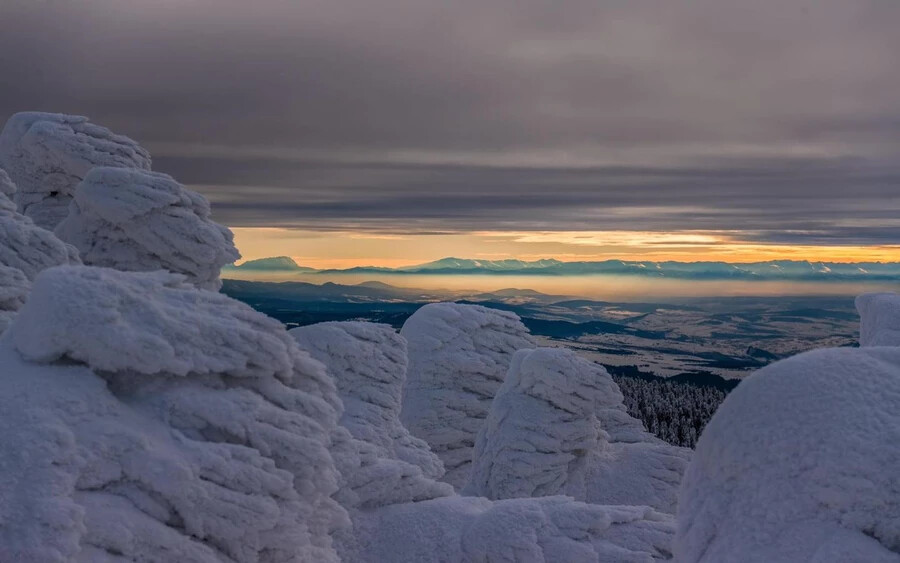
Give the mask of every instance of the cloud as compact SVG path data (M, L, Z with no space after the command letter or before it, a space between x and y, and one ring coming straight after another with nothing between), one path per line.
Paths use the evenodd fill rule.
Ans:
M215 201L217 217L230 225L400 232L564 230L706 231L739 230L750 240L786 243L871 244L897 241L900 139L899 3L881 0L699 1L689 3L508 0L381 0L306 0L122 2L118 0L11 0L0 5L0 77L0 119L25 108L81 113L145 143L155 152L155 166L202 190Z

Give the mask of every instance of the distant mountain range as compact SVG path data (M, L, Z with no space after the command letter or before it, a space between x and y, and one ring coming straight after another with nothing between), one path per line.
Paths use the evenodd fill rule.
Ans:
M782 260L750 263L653 261L629 261L617 260L566 262L553 259L530 261L514 260L487 260L448 258L422 264L397 268L363 266L344 269L328 269L320 270L300 266L290 257L275 257L249 261L237 266L228 267L231 271L287 272L322 274L471 275L536 275L559 276L602 275L630 275L646 277L697 280L727 280L852 281L900 281L900 262L837 263Z
M225 270L235 270L267 272L316 272L316 269L298 265L292 258L285 256L279 256L246 261L239 265L229 265L224 267Z

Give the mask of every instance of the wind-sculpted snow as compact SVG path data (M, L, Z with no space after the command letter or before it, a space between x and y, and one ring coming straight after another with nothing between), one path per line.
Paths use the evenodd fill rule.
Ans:
M4 170L0 169L0 334L4 331L25 299L30 289L30 282L39 272L48 267L71 263L76 264L80 263L75 249L59 240L50 232L37 226L28 218L18 213L15 205L10 198L16 193L16 188Z
M620 390L603 368L584 359L571 350L559 348L541 348L520 351L515 354L505 381L498 392L476 444L472 477L464 492L495 499L563 494L592 503L643 505L674 513L678 486L689 455L688 450L667 445L646 433L640 422L625 413Z
M16 211L16 206L12 199L17 190L15 185L5 170L0 167L0 211Z
M233 234L225 227L210 220L209 202L201 195L185 188L169 176L159 173L123 168L94 168L86 176L76 190L69 214L56 228L56 235L78 248L84 263L129 271L145 271L163 269L183 274L198 287L215 290L222 286L219 277L221 267L241 257L233 243Z
M861 316L860 333L860 346L900 346L900 294L892 293L863 294L856 298L856 306Z
M409 365L403 395L401 421L413 435L426 441L443 462L446 472L443 479L459 490L468 480L476 435L483 425L492 401L506 374L512 355L519 349L536 347L534 342L516 315L479 306L448 303L436 303L422 307L406 321L400 333L408 340Z
M829 563L848 562L900 562L900 482L897 470L900 465L900 347L824 349L806 353L775 363L748 377L728 396L703 432L681 489L675 555L679 562L765 561L775 563L804 561Z
M108 166L149 170L151 162L149 154L134 141L88 121L86 117L36 112L24 112L13 115L0 133L0 167L5 168L19 189L15 197L19 210L42 227L52 230L66 215L77 185L93 167Z
M344 408L340 421L341 427L335 438L332 452L341 475L340 490L335 497L348 510L354 523L374 509L394 504L423 501L453 494L452 486L433 480L444 474L441 463L424 442L411 436L399 422L400 396L406 372L406 341L389 326L362 322L332 322L291 329L290 333L303 349L325 365L335 380ZM346 552L355 542L354 534L345 532L337 536L339 552Z
M15 316L15 312L23 305L30 290L30 282L21 270L5 266L0 265L0 333L6 330L9 324Z
M0 495L0 560L26 562L69 561L104 561L275 562L338 561L330 536L347 523L346 514L330 496L337 492L340 478L329 450L337 434L340 400L323 366L302 352L280 324L223 295L193 288L179 275L167 273L130 273L82 266L50 268L36 278L31 295L0 343L0 430L4 438Z
M670 559L670 545L675 525L671 517L645 507L589 505L560 496L492 501L482 498L457 496L410 504L398 504L369 513L355 522L356 547L345 554L344 561L356 563L466 563L513 562L544 563L569 562L649 562Z
M437 480L444 474L443 464L423 440L413 437L400 421L402 388L407 374L407 341L388 325L360 322L331 322L296 328L289 331L303 349L327 366L330 373L335 379L344 408L340 423L356 438L374 446L379 456L403 461L418 466L426 476Z

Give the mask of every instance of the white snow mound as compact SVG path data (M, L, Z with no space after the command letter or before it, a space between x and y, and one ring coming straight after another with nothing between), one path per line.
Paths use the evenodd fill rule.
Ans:
M517 316L511 313L474 305L437 303L423 306L407 320L400 333L408 340L409 363L402 401L401 420L413 435L424 440L441 459L446 470L443 480L459 489L468 481L475 439L485 420L491 403L505 376L513 354L519 349L534 348L535 344Z
M0 167L5 168L19 189L15 197L19 210L42 227L52 230L68 213L68 207L77 185L91 169L97 166L109 166L150 170L150 155L134 141L88 121L86 117L36 112L22 112L11 116L0 134Z
M647 433L640 422L626 414L618 387L603 368L564 348L540 348L516 352L507 376L494 400L486 422L477 439L471 479L464 492L496 499L564 494L583 501L600 504L647 505L674 514L679 482L689 459L689 451L666 444Z
M339 477L329 450L337 430L340 402L323 366L301 351L278 323L225 296L191 287L178 274L121 272L93 267L56 267L46 270L36 278L31 295L0 343L0 427L4 437L0 489L0 560L25 562L86 561L285 562L338 561L330 535L346 524L346 513L329 497L337 491Z
M187 189L165 174L122 168L94 168L86 176L76 190L69 214L56 228L56 236L77 247L85 264L107 267L128 271L148 271L162 269L183 274L194 284L205 289L218 290L221 286L219 275L221 267L240 258L229 229L210 220L210 205L202 195Z
M681 489L675 555L679 563L763 560L772 563L807 561L820 563L900 561L900 482L897 478L900 461L900 348L892 347L826 349L805 353L767 366L746 379L727 397L703 432Z
M413 437L400 421L401 397L407 370L407 341L388 325L363 322L328 322L293 329L289 331L303 350L326 365L336 384L344 409L340 422L357 439L371 444L381 457L401 460L420 467L425 475L434 479L440 478L444 472L442 463L423 440Z
M590 505L559 496L491 501L483 498L455 496L417 503L393 505L362 516L355 523L360 550L345 554L344 563L487 563L502 562L555 563L560 562L647 563L671 559L670 546L675 524L672 517L645 507Z
M864 347L871 346L900 346L900 294L894 293L873 293L861 295L856 298L856 306L861 316L860 335L860 345Z

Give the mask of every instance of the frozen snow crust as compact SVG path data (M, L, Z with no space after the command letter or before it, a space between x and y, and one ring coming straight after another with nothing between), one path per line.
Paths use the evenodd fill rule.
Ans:
M484 422L495 394L505 378L513 353L519 349L536 347L534 342L517 316L511 313L478 306L446 303L424 305L406 321L400 333L408 340L409 365L402 400L401 421L413 435L424 440L441 459L446 471L443 480L458 489L468 482L475 439Z
M3 468L9 479L0 480L0 560L28 562L69 561L338 561L330 535L346 522L346 513L330 496L338 490L339 476L330 452L341 403L322 365L300 351L280 323L222 295L193 288L179 275L164 273L130 273L80 266L50 268L36 278L29 300L0 342L0 395L4 441Z
M230 230L210 220L210 205L203 196L183 187L168 175L135 169L101 167L92 169L78 186L67 217L56 226L55 235L78 248L83 263L129 271L147 271L163 269L185 275L190 282L204 289L218 290L221 286L219 275L221 267L240 258Z
M18 187L15 200L20 211L41 227L51 230L68 214L68 207L77 185L93 167L108 166L149 170L151 165L150 155L134 141L88 121L85 117L39 112L22 112L11 116L0 134L0 168L4 168Z
M681 489L675 555L679 562L765 561L772 562L900 562L900 381L900 348L892 347L824 349L806 353L769 365L743 381L725 400L701 436Z

